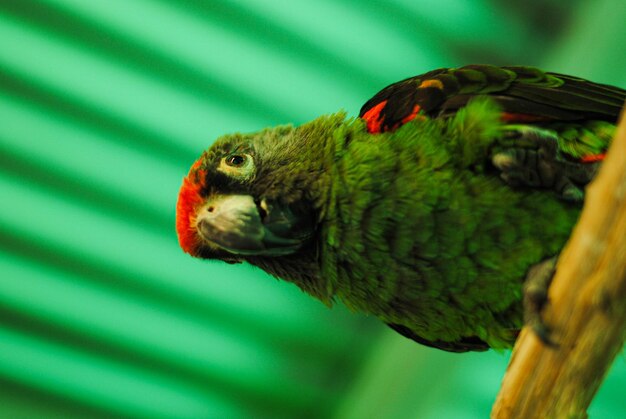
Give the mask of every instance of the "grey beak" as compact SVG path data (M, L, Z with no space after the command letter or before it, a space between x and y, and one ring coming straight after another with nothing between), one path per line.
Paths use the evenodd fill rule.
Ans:
M291 208L262 200L255 200L251 195L228 195L214 198L207 202L197 215L197 229L204 240L231 253L241 255L258 255L279 256L294 253L312 236L312 223L310 217L296 214Z

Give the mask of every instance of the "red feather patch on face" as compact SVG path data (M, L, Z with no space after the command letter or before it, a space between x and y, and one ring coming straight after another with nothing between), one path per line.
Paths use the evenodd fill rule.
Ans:
M176 227L179 243L183 251L193 256L197 253L201 240L197 233L195 224L197 211L204 201L200 191L203 189L204 171L199 169L201 163L201 159L194 163L189 173L184 179L179 193L176 210Z

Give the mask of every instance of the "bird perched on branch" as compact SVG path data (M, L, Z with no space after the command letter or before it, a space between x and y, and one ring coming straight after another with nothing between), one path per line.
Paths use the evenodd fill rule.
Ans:
M439 69L392 84L367 101L356 119L341 113L326 115L300 126L281 126L252 133L221 136L193 165L183 182L178 199L176 225L181 249L195 257L222 260L229 263L248 262L281 279L287 280L330 306L337 299L354 310L372 314L403 335L425 345L456 352L511 347L524 321L524 288L527 294L527 317L547 342L550 338L538 315L556 259L580 213L586 184L593 178L610 142L626 91L575 77L523 67L472 65L455 69Z

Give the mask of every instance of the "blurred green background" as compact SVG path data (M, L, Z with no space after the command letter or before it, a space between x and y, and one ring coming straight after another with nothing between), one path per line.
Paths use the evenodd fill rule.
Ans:
M626 3L622 0L444 0L192 1L138 0L0 0L0 353L0 417L165 417L286 418L297 417L372 418L487 418L508 360L509 353L450 354L415 345L372 320L338 306L330 310L289 284L279 282L252 268L193 260L179 250L174 229L174 210L179 184L193 161L219 134L255 130L268 125L302 122L343 108L355 116L363 102L386 84L439 67L473 63L530 64L626 87ZM590 410L593 418L625 417L626 361L620 356Z

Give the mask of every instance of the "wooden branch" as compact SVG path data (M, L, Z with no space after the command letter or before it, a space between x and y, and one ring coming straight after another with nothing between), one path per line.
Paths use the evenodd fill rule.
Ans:
M491 418L583 418L587 416L586 411L615 357L622 349L626 335L626 121L624 112L616 136L597 177L587 189L585 203L581 217L559 259L556 274L549 291L549 303L544 312L544 318L553 331L553 338L558 344L558 348L550 348L541 343L533 332L524 328L515 346L512 357L491 414Z

